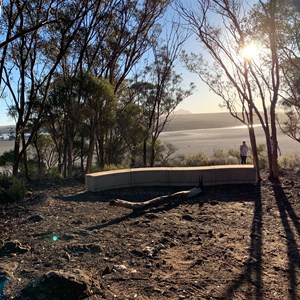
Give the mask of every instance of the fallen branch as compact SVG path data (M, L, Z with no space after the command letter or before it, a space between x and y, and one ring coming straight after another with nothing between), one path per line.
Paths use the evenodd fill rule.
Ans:
M178 201L192 198L200 194L203 191L199 188L193 188L193 189L186 191L181 191L168 195L166 195L154 198L147 201L141 202L132 202L120 199L116 199L111 201L109 205L122 207L130 209L135 210L143 209L150 206L159 205L169 201L170 200L174 200L176 199Z

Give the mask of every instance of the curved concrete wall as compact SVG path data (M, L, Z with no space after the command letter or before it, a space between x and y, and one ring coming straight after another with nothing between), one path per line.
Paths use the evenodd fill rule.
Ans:
M253 165L219 165L217 166L193 167L165 167L143 168L126 169L110 171L106 171L87 174L85 177L85 186L87 191L95 192L115 188L139 186L190 186L194 187L198 186L202 177L204 186L230 184L242 184L249 183L254 184L257 182L255 169Z

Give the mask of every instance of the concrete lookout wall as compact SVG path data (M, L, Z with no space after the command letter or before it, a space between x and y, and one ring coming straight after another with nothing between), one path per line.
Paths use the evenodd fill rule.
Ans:
M106 171L86 174L85 179L85 186L87 191L94 192L117 188L140 186L190 186L194 187L198 186L202 178L203 180L203 185L207 186L229 184L257 184L256 171L253 165L218 165L216 166L192 167L165 167L143 168L126 169L110 171Z

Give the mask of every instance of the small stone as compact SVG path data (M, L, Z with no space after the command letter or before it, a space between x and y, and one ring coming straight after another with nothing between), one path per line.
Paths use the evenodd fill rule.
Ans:
M118 272L122 272L128 269L127 268L125 265L114 265L112 269L113 271Z
M29 218L28 220L33 222L36 223L41 221L44 220L44 217L40 215L34 215L30 217Z
M0 249L0 255L7 255L22 254L27 252L31 250L31 247L29 246L25 246L20 243L20 241L16 240L12 240L14 241L9 241L5 242L3 246Z
M147 215L146 213L144 217L148 219L158 219L159 218L157 214L153 213L147 213Z
M141 251L136 249L132 249L134 250L131 250L131 254L135 256L142 257L144 256L144 253Z
M112 270L111 270L109 266L108 266L102 271L101 275L103 276L111 273Z
M186 214L182 216L182 219L188 221L193 221L194 219L190 214Z

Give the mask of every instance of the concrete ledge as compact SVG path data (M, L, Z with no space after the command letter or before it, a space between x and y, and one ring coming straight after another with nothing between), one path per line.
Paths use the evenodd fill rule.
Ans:
M256 184L256 171L253 165L219 165L217 166L193 167L171 167L149 168L138 168L99 172L86 174L85 179L85 186L87 191L94 192L116 188L140 186L190 186L194 187L198 186L202 177L204 186L220 185L227 184Z

